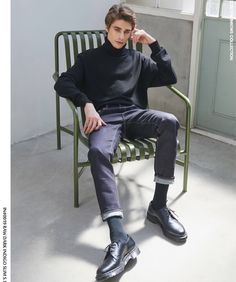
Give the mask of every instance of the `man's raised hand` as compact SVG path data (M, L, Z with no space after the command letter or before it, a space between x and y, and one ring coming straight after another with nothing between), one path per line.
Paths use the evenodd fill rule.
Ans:
M132 33L131 35L131 39L132 39L134 43L139 43L137 42L144 44L150 44L157 40L154 38L149 34L145 31L141 29L137 29L135 28Z

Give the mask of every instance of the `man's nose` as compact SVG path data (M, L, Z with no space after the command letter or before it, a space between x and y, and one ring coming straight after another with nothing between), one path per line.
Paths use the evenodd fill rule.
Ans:
M124 32L120 32L119 35L119 39L122 40L124 39Z

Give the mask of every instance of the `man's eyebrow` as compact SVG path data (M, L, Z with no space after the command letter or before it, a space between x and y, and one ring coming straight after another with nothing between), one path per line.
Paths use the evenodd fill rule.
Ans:
M123 29L117 26L114 26L114 28L116 28L120 30ZM131 29L125 29L125 31L131 31Z

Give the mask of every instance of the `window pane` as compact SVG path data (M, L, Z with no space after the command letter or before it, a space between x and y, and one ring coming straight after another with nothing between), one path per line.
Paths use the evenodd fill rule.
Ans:
M180 0L174 0L176 1L170 0L159 0L159 7L164 8L171 9L182 10L182 2L184 1Z
M178 10L184 12L182 13L193 14L194 12L194 10L195 0L174 0L176 1L170 0L127 0L126 3L128 4L141 5L139 6L151 7L167 9Z
M183 0L182 11L183 13L194 14L195 2L195 0L190 1L188 0Z
M219 17L220 4L220 0L208 0L206 4L206 10L205 12L206 16L213 17Z
M127 4L132 4L144 6L149 7L156 7L156 2L158 1L154 0L127 0L127 2L126 0Z
M221 15L222 18L232 18L236 19L236 1L223 1Z

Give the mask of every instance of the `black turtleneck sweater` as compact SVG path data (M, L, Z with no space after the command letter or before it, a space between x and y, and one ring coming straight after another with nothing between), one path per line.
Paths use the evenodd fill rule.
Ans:
M136 50L124 48L118 49L114 48L106 37L105 43L100 47L83 52L79 54L74 65L61 75L58 79L54 87L58 94L63 97L68 98L73 102L75 106L83 106L88 102L92 102L97 110L107 104L115 104L130 105L134 104L141 108L146 108L147 104L147 88L152 87L164 86L176 83L176 76L171 66L170 58L165 49L159 46L158 42L156 41L149 45L152 52L151 59L145 56Z

